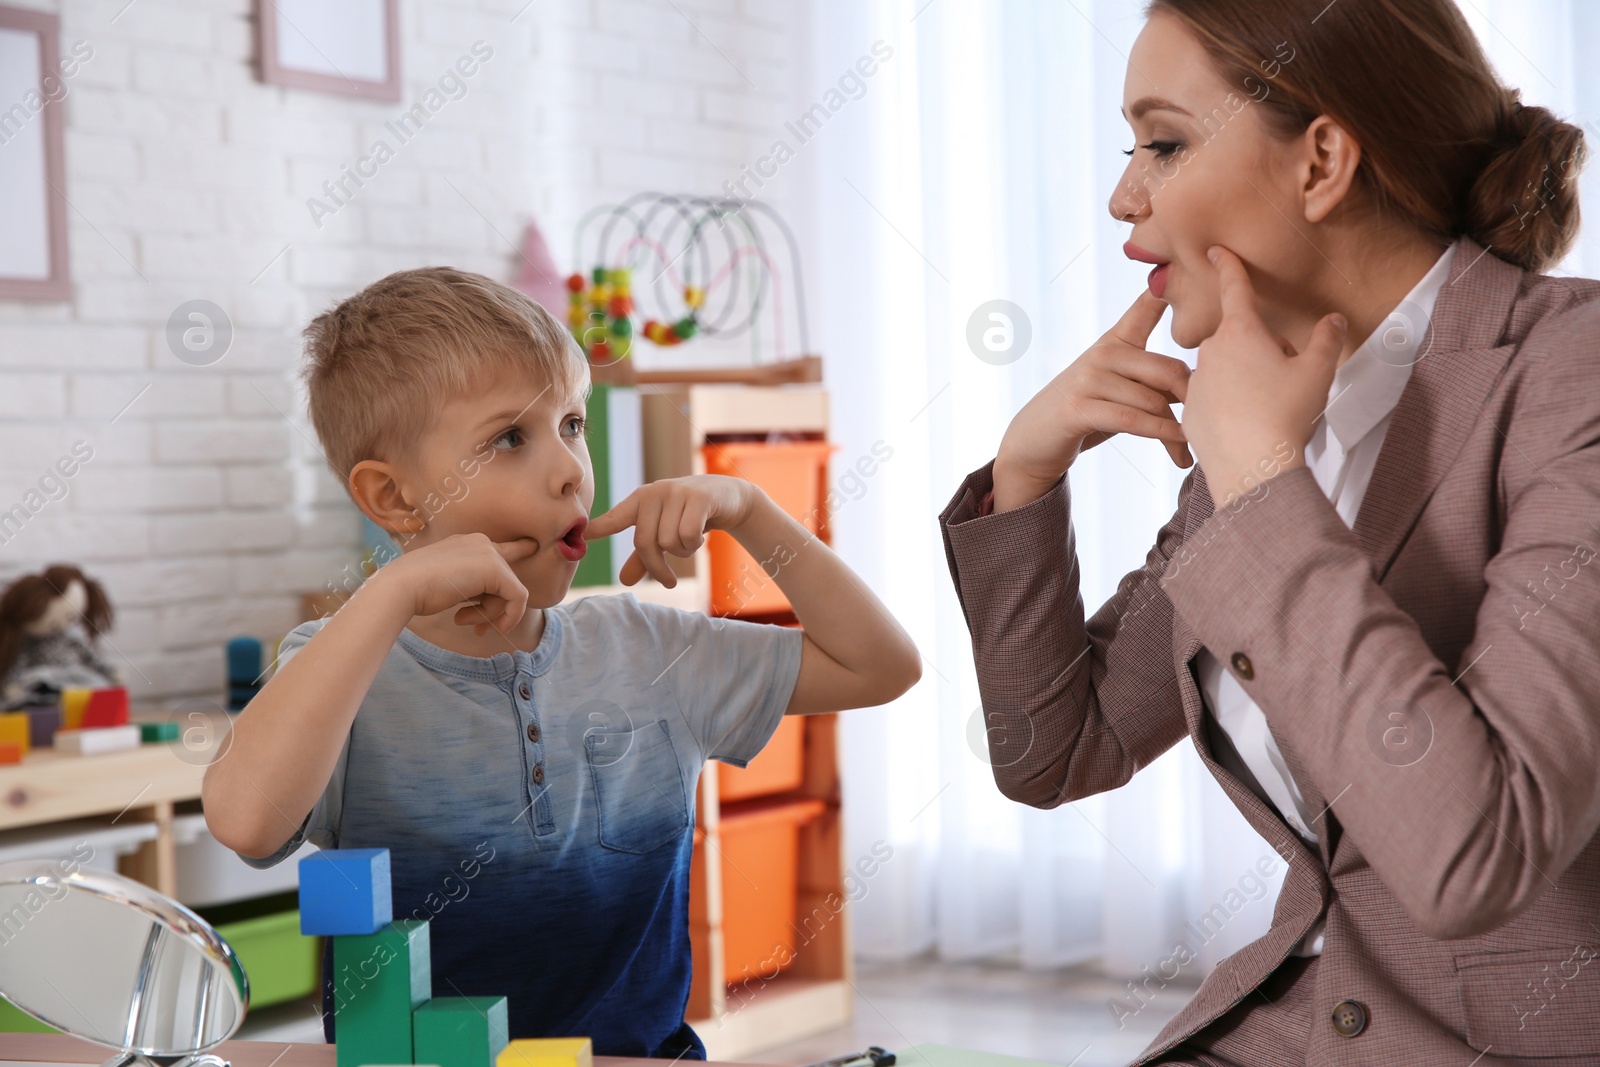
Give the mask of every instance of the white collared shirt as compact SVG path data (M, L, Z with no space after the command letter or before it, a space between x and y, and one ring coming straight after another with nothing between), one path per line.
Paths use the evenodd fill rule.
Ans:
M1421 346L1435 301L1446 280L1458 241L1453 243L1387 318L1337 370L1329 392L1329 403L1316 422L1305 452L1307 466L1345 524L1353 527L1395 406L1421 353ZM1269 731L1266 716L1219 659L1203 647L1195 659L1204 702L1280 814L1313 847L1319 841L1311 826L1320 812L1310 812ZM1319 955L1323 948L1323 922L1319 920L1296 949L1297 956ZM1238 773L1230 752L1218 752L1218 761Z

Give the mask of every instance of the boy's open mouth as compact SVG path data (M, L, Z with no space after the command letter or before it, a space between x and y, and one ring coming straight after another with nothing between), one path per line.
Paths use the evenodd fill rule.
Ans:
M588 520L581 518L566 531L556 543L556 545L564 557L570 561L577 561L582 559L586 552L586 543L583 536Z

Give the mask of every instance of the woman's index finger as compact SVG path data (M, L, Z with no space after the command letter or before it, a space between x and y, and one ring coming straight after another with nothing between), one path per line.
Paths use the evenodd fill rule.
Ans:
M1145 348L1150 336L1169 305L1146 288L1106 335L1138 348Z
M1239 257L1223 246L1217 245L1212 248L1213 259L1219 275L1220 299L1224 319L1231 319L1248 324L1261 324L1253 287L1246 269Z

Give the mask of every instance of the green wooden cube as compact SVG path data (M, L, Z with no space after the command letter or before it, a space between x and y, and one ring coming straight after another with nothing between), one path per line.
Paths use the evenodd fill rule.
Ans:
M509 1041L508 1012L507 999L503 996L474 996L470 997L436 997L417 1007L412 1014L415 1062L446 1067L493 1067L496 1057Z
M170 742L179 740L179 723L169 721L139 723L142 743Z
M431 997L431 966L429 925L426 921L398 920L369 935L343 935L334 937L335 1034L337 1067L360 1067L367 1064L414 1064L411 1013Z

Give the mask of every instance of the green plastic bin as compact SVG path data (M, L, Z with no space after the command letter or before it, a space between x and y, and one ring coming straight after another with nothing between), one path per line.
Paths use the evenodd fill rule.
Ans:
M0 997L0 1033L29 1032L58 1033L61 1032L35 1019Z
M299 911L295 909L218 925L216 930L234 950L241 962L248 978L251 1008L262 1007L310 995L318 989L320 957L320 937L301 935Z

